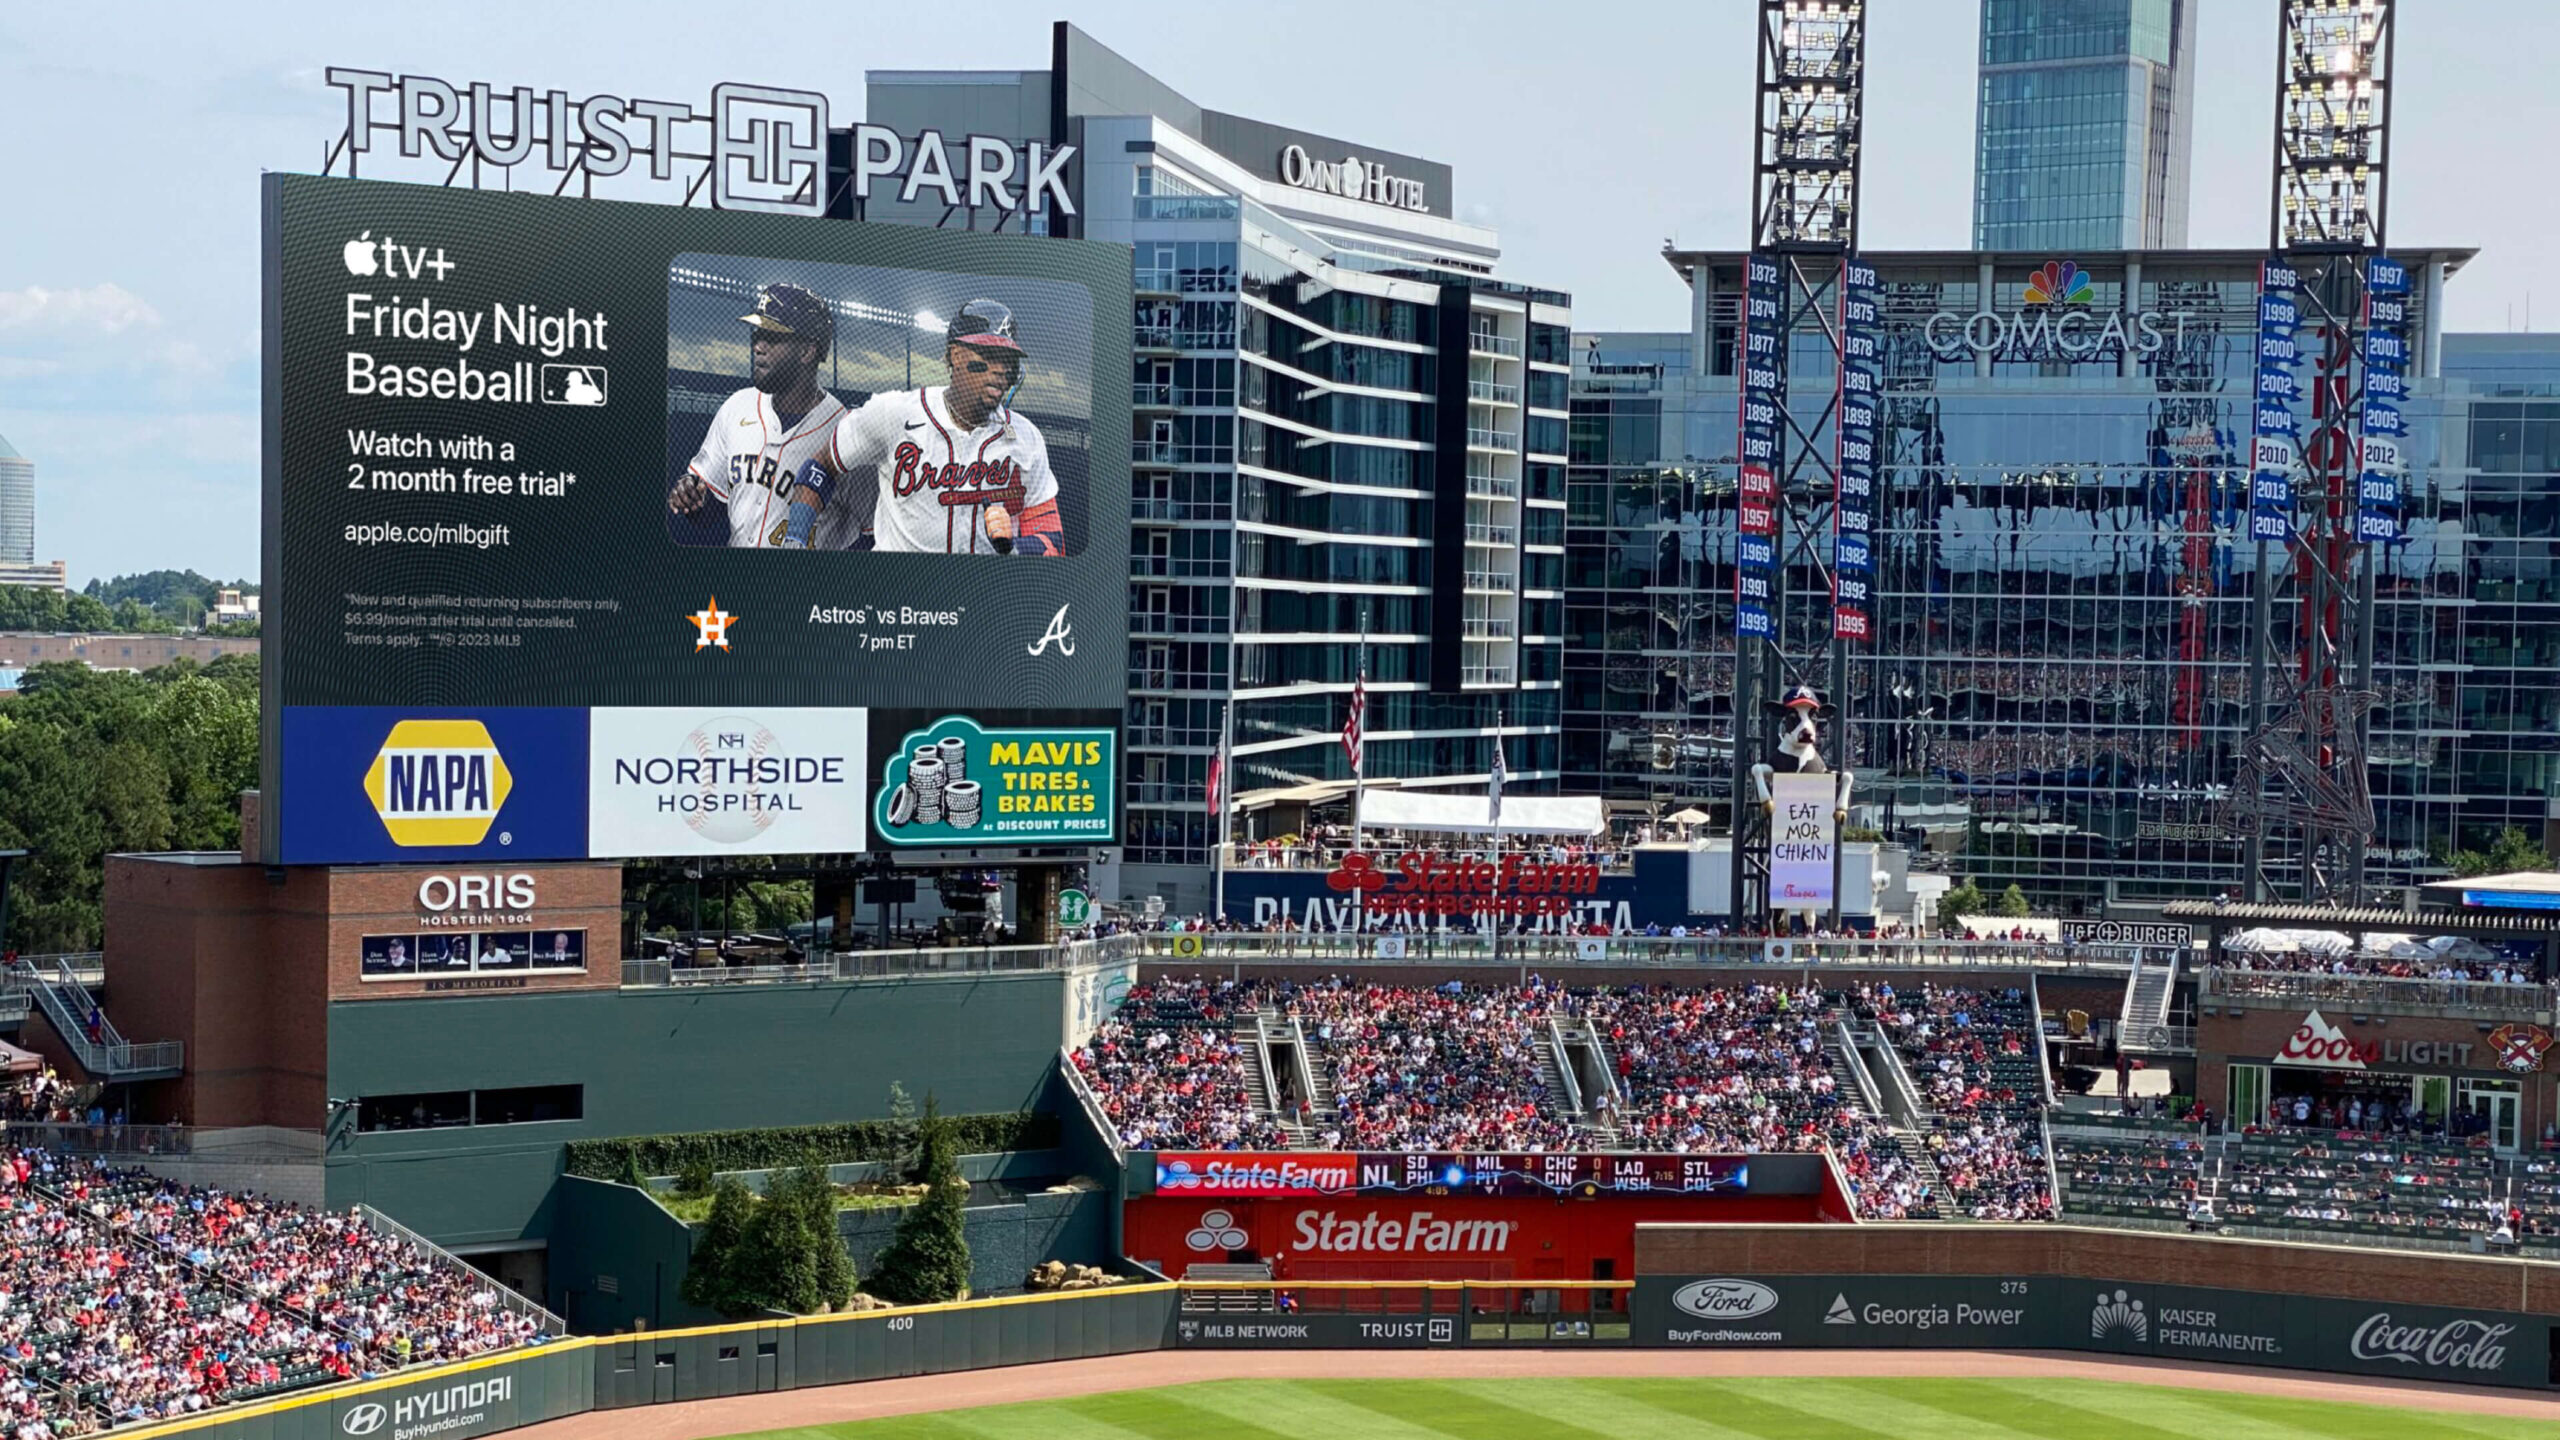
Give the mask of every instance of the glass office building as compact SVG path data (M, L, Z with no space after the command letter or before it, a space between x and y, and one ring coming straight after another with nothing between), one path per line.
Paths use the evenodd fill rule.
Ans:
M1351 775L1340 737L1350 692L1366 664L1366 773L1370 784L1483 793L1498 742L1515 792L1553 792L1559 769L1569 297L1497 277L1498 236L1454 218L1452 172L1441 163L1202 108L1064 22L1045 72L872 72L868 113L875 123L1075 144L1076 218L1050 228L1132 246L1135 284L1132 558L1122 894L1163 896L1177 912L1207 909L1218 824L1205 799L1209 767L1226 733L1235 841L1266 838L1346 814ZM942 213L909 215L875 202L871 218L944 224Z
M1911 845L1920 864L1998 887L2015 882L2066 912L2117 898L2208 897L2242 885L2242 848L2216 817L2247 727L2253 544L2243 539L2257 260L2253 252L2080 256L2092 284L2082 336L2115 315L2132 343L2075 353L2017 338L2030 269L2001 256L1880 254L1886 369L1876 530L1875 641L1850 651L1846 730L1825 752L1859 772L1857 819ZM2372 777L2379 829L2366 858L2377 885L2406 885L2444 873L2437 857L2513 823L2542 835L2560 778L2560 343L2541 336L2441 336L2441 288L2469 252L2406 253L2421 281L2413 298L2407 539L2379 553ZM1564 790L1608 795L1622 815L1704 806L1720 818L1730 800L1735 382L1742 255L1675 252L1671 261L1696 288L1698 327L1686 334L1576 337L1568 488ZM1790 574L1801 649L1829 630L1817 576ZM1799 336L1791 383L1828 392L1823 346ZM2277 606L2275 652L2293 649L2293 618Z
M1973 231L1975 249L1998 251L2180 248L2186 245L2194 48L2199 0L1982 0Z
M34 564L35 542L35 465L0 436L0 566L30 567Z

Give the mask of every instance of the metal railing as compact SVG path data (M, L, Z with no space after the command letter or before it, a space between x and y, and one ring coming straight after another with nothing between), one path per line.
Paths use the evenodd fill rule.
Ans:
M1515 577L1502 573L1478 571L1466 571L1464 578L1465 588L1492 591L1506 594L1513 593Z
M779 965L678 965L664 959L627 957L621 964L625 989L714 987L736 985L810 985L883 978L1057 970L1131 955L1136 937L1122 935L1050 945L919 947L830 953L804 962Z
M1497 382L1470 380L1469 385L1470 399L1505 404L1518 404L1521 387Z
M1472 665L1462 667L1462 685L1507 685L1514 682L1516 674L1515 667L1508 665Z
M171 1041L131 1044L118 1033L65 956L53 956L49 967L22 956L13 979L29 989L80 1066L94 1078L113 1079L137 1074L175 1072L183 1067L183 1042Z
M1466 443L1471 446L1478 446L1507 452L1515 448L1510 437L1501 431L1470 426L1466 433Z
M1552 934L1505 935L1499 942L1478 933L1391 930L1382 923L1366 935L1354 932L1150 932L1121 936L1138 959L1252 963L1321 963L1348 967L1441 964L1595 968L1744 968L1807 973L1830 967L2006 970L2123 975L2125 962L2098 959L2062 946L2037 943L1891 939L1767 940L1755 937L1581 937ZM1382 958L1375 952L1380 938L1400 941L1402 956Z
M1462 635L1466 638L1493 639L1510 638L1515 634L1516 623L1509 618L1493 617L1471 617L1462 620Z
M499 1306L510 1313L531 1318L539 1324L546 1335L566 1336L568 1328L562 1318L514 1290L370 1205L358 1205L359 1209L369 1227L415 1246L439 1266L461 1273L465 1278L494 1292Z
M11 1121L4 1128L8 1143L38 1146L59 1153L109 1160L190 1159L244 1163L319 1162L323 1154L323 1135L319 1130L272 1127L243 1128L103 1123Z
M1177 327L1140 325L1134 328L1133 341L1136 348L1168 349L1180 348L1177 342Z
M1518 339L1487 331L1471 331L1469 339L1470 351L1518 359L1522 352L1522 342Z
M1507 547L1515 543L1517 534L1516 527L1479 523L1470 523L1464 528L1467 542Z
M1171 441L1133 440L1132 449L1132 463L1151 465L1170 465L1175 463L1176 446Z
M1471 466L1466 473L1466 483L1469 490L1506 498L1516 498L1519 492L1519 482L1517 478L1498 475L1487 469Z
M2511 1013L2554 1010L2554 986L2536 983L2524 984L2312 972L2246 970L2217 965L2206 967L2199 976L2199 998L2257 998L2341 1004L2397 1005Z
M1141 383L1133 383L1132 402L1133 406L1167 408L1175 405L1174 386L1169 383Z
M1072 1050L1061 1046L1059 1057L1061 1072L1087 1118L1102 1135L1115 1161L1126 1167L1126 1154L1118 1130L1074 1061Z
M1223 858L1229 871L1266 870L1331 870L1338 867L1349 846L1309 844L1287 845L1238 842L1227 847ZM1509 857L1541 864L1559 863L1595 865L1605 874L1623 874L1632 872L1632 852L1613 850L1508 851ZM1403 854L1404 840L1389 840L1373 830L1366 854L1393 862L1390 857Z

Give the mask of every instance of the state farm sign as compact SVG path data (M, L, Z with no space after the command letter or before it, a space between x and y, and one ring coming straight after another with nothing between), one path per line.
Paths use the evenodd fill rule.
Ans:
M1519 1221L1487 1219L1441 1219L1429 1210L1415 1210L1402 1219L1382 1217L1379 1210L1341 1212L1308 1208L1297 1213L1284 1250L1290 1253L1381 1255L1408 1254L1505 1254L1521 1226Z
M1346 1193L1356 1188L1356 1157L1348 1154L1314 1152L1284 1155L1162 1152L1156 1157L1156 1186L1159 1192L1207 1197L1281 1196Z
M1479 857L1416 851L1393 856L1353 851L1327 877L1328 888L1358 896L1369 915L1449 916L1497 913L1513 916L1560 916L1571 910L1571 897L1597 894L1600 872L1596 864L1538 862L1514 856L1497 863Z

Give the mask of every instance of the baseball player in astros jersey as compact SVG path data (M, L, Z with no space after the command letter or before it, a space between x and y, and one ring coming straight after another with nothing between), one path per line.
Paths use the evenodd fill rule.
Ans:
M734 393L717 409L699 449L670 496L670 509L719 535L725 520L725 541L702 541L750 549L785 546L791 494L799 467L825 450L847 407L817 384L819 369L832 348L835 315L815 294L795 285L775 284L763 287L753 312L740 318L750 327L752 384ZM822 519L820 532L835 528ZM788 543L807 544L806 535Z
M859 467L878 466L872 529L877 552L1057 555L1063 552L1057 485L1043 439L1035 424L1009 407L1021 383L1024 354L1008 307L982 298L963 305L945 335L950 384L878 395L838 421L829 444L802 465L785 543L818 525L841 476Z

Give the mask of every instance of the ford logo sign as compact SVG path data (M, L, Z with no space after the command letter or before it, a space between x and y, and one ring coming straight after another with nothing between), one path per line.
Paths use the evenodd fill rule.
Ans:
M368 1436L382 1429L388 1417L385 1407L381 1404L368 1402L351 1408L342 1419L342 1430L349 1436Z
M1779 1297L1773 1289L1757 1282L1728 1278L1695 1281L1678 1289L1673 1296L1674 1307L1690 1315L1705 1319L1744 1319L1765 1314L1776 1307Z

